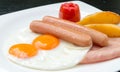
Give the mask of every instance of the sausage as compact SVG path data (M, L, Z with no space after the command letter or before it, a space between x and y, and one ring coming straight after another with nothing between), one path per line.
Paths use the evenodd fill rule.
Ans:
M100 62L113 59L114 58L120 57L120 38L111 38L110 37L108 46L100 48L100 46L93 46L93 48L87 53L85 57L82 61L82 62L79 63L84 64L93 63Z
M95 43L101 46L106 46L108 43L108 39L107 35L104 34L95 30L82 26L76 24L76 23L65 20L53 17L49 16L45 16L43 19L44 22L47 22L60 27L69 29L74 30L80 32L78 31L86 33L90 35L94 43Z
M46 23L41 21L36 21L38 20L34 21L30 24L30 29L34 32L47 34L51 34L62 39L77 45L82 46L90 46L92 44L92 40L90 36L86 34L81 32L77 33L70 31L60 27L55 26L51 24Z

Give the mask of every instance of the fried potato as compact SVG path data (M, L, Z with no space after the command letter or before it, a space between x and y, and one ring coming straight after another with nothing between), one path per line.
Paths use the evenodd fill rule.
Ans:
M105 23L112 24L119 24L120 22L120 15L116 13L108 11L102 11L104 12L99 12L89 15L85 17L79 22L76 23L83 25L90 24L98 24L96 23L101 24L107 24Z
M85 25L85 26L96 30L106 34L107 35L109 36L107 37L120 37L120 27L118 25L110 24L87 24L89 25Z

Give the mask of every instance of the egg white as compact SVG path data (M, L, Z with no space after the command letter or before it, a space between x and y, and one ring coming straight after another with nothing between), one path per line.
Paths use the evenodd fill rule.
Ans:
M68 68L75 66L80 63L80 62L84 57L91 47L92 45L87 47L83 47L77 46L71 43L67 42L63 40L60 40L60 44L54 49L50 50L40 50L36 56L29 58L25 59L21 59L11 55L8 53L9 47L15 44L22 43L32 43L33 39L37 37L39 35L41 34L38 34L32 32L32 31L28 29L25 29L21 31L17 34L11 37L6 44L7 48L7 55L10 60L20 65L27 67L36 69L49 70L60 70Z

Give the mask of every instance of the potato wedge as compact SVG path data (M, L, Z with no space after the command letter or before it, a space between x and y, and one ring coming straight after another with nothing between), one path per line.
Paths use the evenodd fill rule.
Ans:
M101 24L107 24L105 23L112 24L119 24L120 22L120 15L116 13L108 11L102 11L104 12L99 12L89 15L85 17L79 22L76 23L83 25L90 24L98 24L96 23Z
M107 35L109 36L107 37L120 37L120 27L116 25L112 24L87 24L89 25L85 25L85 26L96 30L106 34Z

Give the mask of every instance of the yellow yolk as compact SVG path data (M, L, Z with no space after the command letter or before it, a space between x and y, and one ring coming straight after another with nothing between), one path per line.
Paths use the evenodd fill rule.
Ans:
M38 51L37 48L36 49L33 45L29 44L15 44L17 45L12 45L14 46L10 47L9 52L10 54L19 58L27 58L32 57L36 55Z
M55 37L51 35L43 35L39 36L33 40L32 44L37 48L39 49L46 50L50 50L56 47L59 43L59 39L58 39Z

